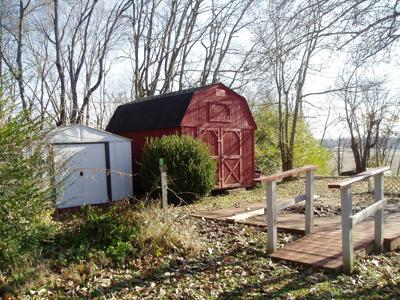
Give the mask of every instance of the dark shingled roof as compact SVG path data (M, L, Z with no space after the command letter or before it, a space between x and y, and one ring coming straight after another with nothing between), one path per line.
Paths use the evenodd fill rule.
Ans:
M165 94L137 99L136 101L131 102L118 106L105 130L114 133L120 133L124 132L146 130L151 129L174 128L179 127L189 105L193 95L197 91L214 85L214 84Z

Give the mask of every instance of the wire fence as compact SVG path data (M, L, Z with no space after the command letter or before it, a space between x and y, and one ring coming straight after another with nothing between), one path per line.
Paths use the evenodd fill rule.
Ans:
M400 176L389 176L385 177L385 194L394 195L400 195Z

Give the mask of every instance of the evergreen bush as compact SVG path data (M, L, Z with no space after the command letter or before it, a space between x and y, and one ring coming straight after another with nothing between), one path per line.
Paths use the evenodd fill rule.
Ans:
M145 190L153 194L160 191L160 182L159 159L163 158L167 167L169 194L169 201L176 203L182 199L187 202L191 202L199 197L207 195L216 184L216 164L211 156L207 145L200 141L189 136L184 136L172 135L151 140L145 147L142 158L141 177L141 181Z
M51 189L48 178L48 167L46 151L48 131L44 129L41 122L33 120L23 111L16 114L0 108L0 270L7 270L18 265L25 263L27 259L31 259L39 252L41 242L47 235L52 228L51 223Z

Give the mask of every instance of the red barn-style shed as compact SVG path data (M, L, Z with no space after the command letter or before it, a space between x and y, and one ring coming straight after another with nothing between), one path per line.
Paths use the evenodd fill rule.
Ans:
M134 147L133 152L133 171L138 172L140 165L141 155L146 142L149 138L175 134L187 134L199 139L208 144L213 157L218 163L218 176L217 189L224 189L236 187L248 187L253 186L254 170L255 172L254 137L256 125L248 105L246 99L221 83L160 95L143 98L118 106L106 129L108 131L132 139Z

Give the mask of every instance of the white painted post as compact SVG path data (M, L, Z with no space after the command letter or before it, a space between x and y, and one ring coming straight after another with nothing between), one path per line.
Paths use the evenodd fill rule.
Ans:
M305 233L308 234L313 232L314 210L314 173L315 172L311 171L306 173L306 196L305 225Z
M343 263L344 273L351 274L353 270L353 256L352 233L352 222L350 217L352 216L352 198L351 185L341 188L341 212L342 234L342 241L343 259Z
M378 253L383 252L384 248L384 207L381 208L383 209L379 209L375 214L375 223L374 227L375 235L375 243L374 241L375 251ZM383 199L384 199L384 175L385 174L381 173L374 176L375 190L375 202L377 202Z
M274 253L277 249L277 220L275 203L276 197L276 181L272 181L267 183L267 220L267 249L269 253Z
M162 196L163 216L164 222L167 223L168 219L168 213L167 186L167 178L166 167L162 158L159 159L159 164L161 175L161 184Z

